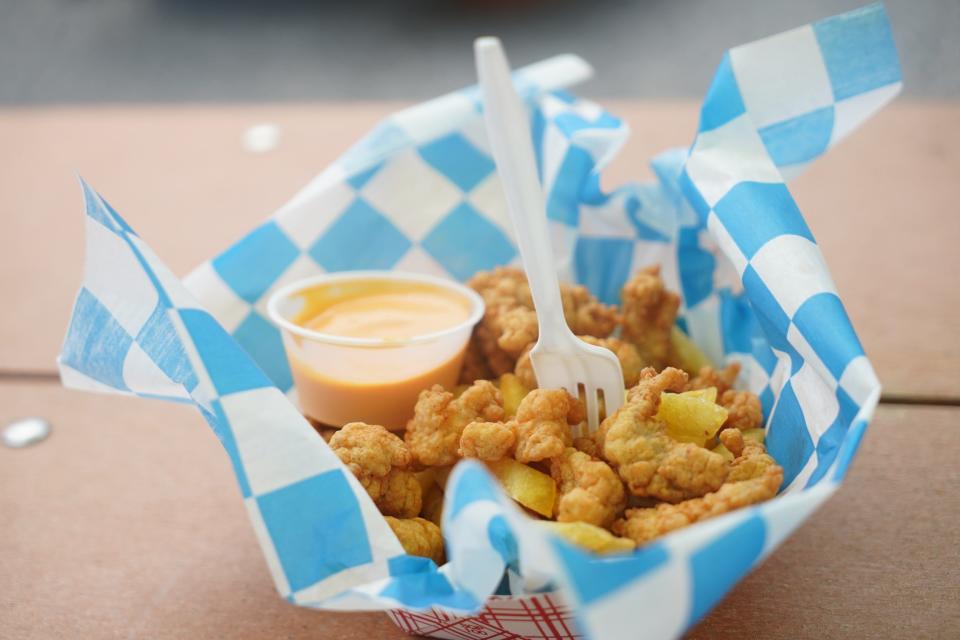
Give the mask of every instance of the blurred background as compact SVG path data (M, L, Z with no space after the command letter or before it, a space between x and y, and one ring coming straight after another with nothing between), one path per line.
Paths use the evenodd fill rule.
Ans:
M84 265L84 203L76 178L81 175L106 197L174 273L183 276L259 224L388 114L409 104L474 83L472 40L476 35L499 35L516 67L560 53L577 53L595 66L596 78L574 91L601 104L629 124L632 134L601 178L605 189L652 177L646 161L667 148L691 144L701 100L725 49L862 6L864 0L0 0L0 301L0 425L37 414L54 425L51 438L31 449L0 451L0 638L117 637L186 638L386 638L394 627L381 615L325 614L292 607L277 598L220 446L189 407L63 391L55 367ZM889 0L886 4L902 63L904 95L789 185L884 386L884 399L844 489L689 637L957 637L960 515L941 499L959 482L956 455L960 448L960 291L948 274L960 272L960 179L960 0Z
M590 61L600 73L580 93L596 97L682 98L702 96L722 52L729 47L859 6L864 0L757 1L585 0L374 0L341 2L329 0L4 0L0 5L0 105L102 102L183 102L423 99L469 84L474 76L471 39L480 34L500 35L516 66L562 52L575 52ZM903 60L905 96L920 98L960 97L960 3L956 0L891 0L887 5Z

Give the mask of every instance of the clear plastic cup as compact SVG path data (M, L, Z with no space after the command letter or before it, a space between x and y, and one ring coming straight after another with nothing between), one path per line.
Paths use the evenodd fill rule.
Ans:
M280 328L301 410L309 417L321 423L337 427L351 421L362 421L395 430L403 429L412 414L419 392L435 384L451 389L457 383L469 337L484 311L483 301L476 292L456 282L428 275L391 271L354 271L319 275L292 283L275 292L268 302L268 316ZM462 299L469 310L467 318L454 326L430 333L399 339L345 337L323 333L302 326L294 321L303 312L309 295L325 295L331 299L357 297L377 283L400 290L413 286L442 289Z

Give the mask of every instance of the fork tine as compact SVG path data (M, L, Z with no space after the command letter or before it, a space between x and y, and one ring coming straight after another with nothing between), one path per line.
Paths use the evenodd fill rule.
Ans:
M585 385L585 392L586 410L589 429L592 433L599 425L599 405L597 395L597 389L591 386Z
M622 382L617 384L609 383L603 385L605 412L606 417L610 416L615 412L623 405L625 397L625 393Z

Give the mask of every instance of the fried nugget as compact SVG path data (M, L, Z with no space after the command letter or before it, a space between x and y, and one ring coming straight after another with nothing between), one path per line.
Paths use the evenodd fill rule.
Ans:
M538 385L530 356L533 345L525 349L517 361L514 369L514 373L521 383L528 389L536 389Z
M486 461L496 461L511 455L516 442L515 426L511 423L487 422L471 422L464 428L460 438L459 453L461 457L475 458Z
M483 298L486 312L471 336L472 348L486 359L486 365L495 377L513 370L517 358L526 346L522 341L527 340L529 345L536 341L537 334L536 319L528 286L523 272L513 267L499 267L490 272L478 272L466 283ZM510 351L505 350L501 344L502 337Z
M580 339L592 345L607 348L615 354L620 362L626 388L632 387L638 382L640 373L645 365L637 349L633 344L614 337L599 338L589 335L579 335ZM520 355L513 373L528 388L532 389L537 388L537 383L529 353L533 344Z
M538 325L531 294L523 271L514 267L499 267L490 272L478 272L466 283L481 295L486 307L484 316L473 333L471 349L485 358L487 367L494 376L513 371L518 358L538 340ZM574 333L606 337L616 328L620 318L616 307L600 303L584 286L561 283L561 297L565 318Z
M672 363L671 332L676 320L680 299L678 295L667 290L660 275L660 265L654 265L640 270L625 284L621 292L622 310L622 338L635 345L642 359L645 363L658 369Z
M618 325L619 315L615 306L601 303L585 286L561 282L560 286L561 300L566 321L574 333L603 337L609 336ZM498 267L491 271L477 273L466 284L478 292L488 306L505 308L522 307L532 310L534 306L531 294L524 271L515 267Z
M535 389L525 397L518 408L514 422L517 438L515 450L515 457L517 461L525 463L544 460L561 455L572 443L571 426L585 421L585 410L581 401L562 389Z
M585 286L562 283L560 285L562 303L566 322L574 334L604 338L609 336L618 326L620 319L619 312L615 306L603 304L593 296Z
M478 380L485 379L490 379L495 377L488 364L487 359L483 352L479 343L474 337L471 337L464 355L464 360L459 379L459 383L469 385Z
M497 345L507 354L514 359L518 358L525 350L537 341L539 333L537 316L533 309L519 306L502 310L497 318L496 326L499 331Z
M592 436L586 436L574 438L572 445L574 448L592 457L598 458L601 457L601 451L595 438Z
M411 555L430 558L440 567L445 561L444 544L440 528L432 522L419 517L404 519L386 516L385 519L397 537L406 552Z
M414 417L408 422L404 440L418 463L428 466L442 466L454 464L459 457L460 440L463 430L469 423L477 421L501 421L504 417L502 396L497 386L486 380L478 380L458 397L437 385L420 393L414 412Z
M718 436L721 444L732 454L734 458L741 456L745 445L745 440L741 431L736 428L732 428L721 431Z
M634 387L639 382L641 371L647 366L636 346L624 340L612 337L604 338L598 338L588 335L580 335L581 339L590 344L606 348L613 352L620 362L626 388Z
M728 474L728 464L721 455L694 444L679 442L667 434L666 425L654 417L659 406L661 393L665 391L681 391L687 383L688 375L679 369L668 368L657 374L653 367L642 370L640 382L627 393L627 403L602 423L596 437L604 458L615 468L628 487L631 493L639 497L651 497L674 503L719 489Z
M550 459L550 472L557 484L558 495L555 511L557 522L583 522L608 528L624 509L626 501L626 496L621 480L609 465L573 448L567 448L561 455Z
M739 363L734 362L719 371L711 366L702 367L696 376L689 381L684 390L694 390L705 389L711 387L716 387L718 398L723 396L729 390L733 387L739 374L741 367Z
M723 425L724 429L731 428L746 430L761 427L763 423L762 405L758 397L751 392L728 389L720 397L719 403L728 410L728 416Z
M383 514L401 517L412 517L419 513L422 502L421 488L410 468L413 458L407 445L397 436L381 426L355 422L346 424L330 437L329 446L358 479Z
M496 320L490 319L496 315L489 307L485 312L484 316L475 328L471 336L471 340L474 344L473 348L482 355L485 361L485 366L491 373L492 378L512 371L515 366L516 359L502 349L498 343L501 331Z
M746 439L741 436L742 446L730 449L731 443L729 439L725 440L725 446L732 451L739 449L733 462L726 483L734 483L768 477L772 474L779 474L779 480L776 484L775 491L779 489L783 473L782 469L771 456L767 453L764 445L753 440ZM724 431L738 432L738 429L729 429Z
M676 504L660 504L652 508L628 509L624 518L615 522L613 526L614 533L630 538L639 544L643 543L687 525L721 515L730 511L767 500L775 496L783 480L783 470L765 451L763 445L751 442L744 443L741 436L742 452L732 463L727 482L714 492ZM734 429L729 429L721 433L730 433L729 438L735 437L733 432L740 433ZM735 440L730 442L736 446Z
M516 267L502 266L489 271L479 271L467 281L467 285L479 293L488 305L499 306L525 306L529 308L533 307L532 297L525 274L522 269Z

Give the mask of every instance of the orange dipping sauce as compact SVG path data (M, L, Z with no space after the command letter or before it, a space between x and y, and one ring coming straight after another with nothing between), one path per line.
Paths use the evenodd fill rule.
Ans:
M469 302L448 291L423 285L403 285L384 281L368 283L371 290L330 302L330 292L313 290L305 294L313 304L308 303L309 311L302 314L298 324L318 332L341 337L376 338L387 340L402 340L447 329L463 322L470 316ZM323 309L318 313L310 317L316 308Z
M322 423L338 427L350 421L363 421L396 430L405 428L420 391L438 383L449 389L457 383L469 334L482 313L482 303L473 292L453 282L409 274L362 272L324 276L299 283L280 291L270 303L271 317L281 326L285 347L301 408L306 415Z

